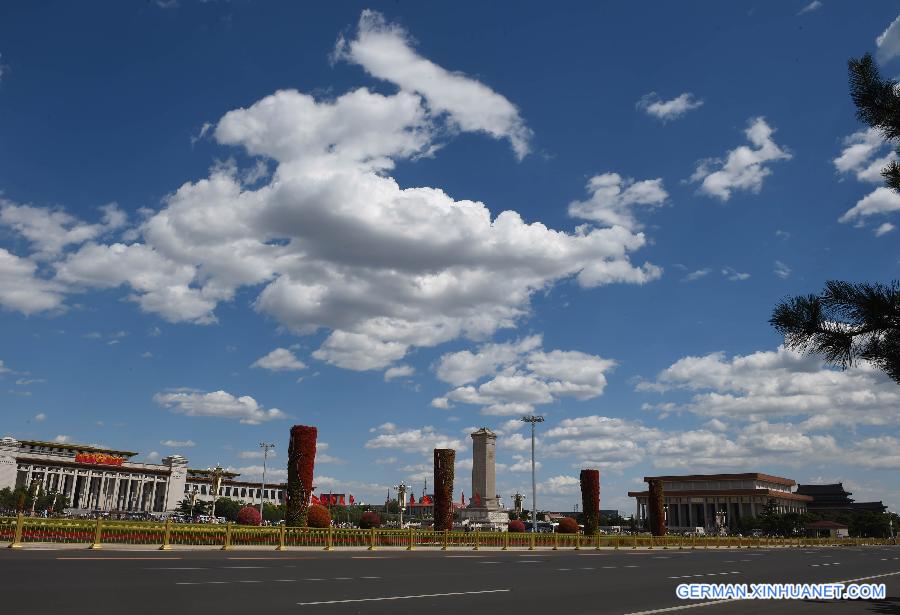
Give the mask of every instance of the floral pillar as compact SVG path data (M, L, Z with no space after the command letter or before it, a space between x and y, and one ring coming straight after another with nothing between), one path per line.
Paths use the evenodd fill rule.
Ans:
M313 475L316 450L317 428L310 426L296 425L291 428L288 452L288 479L286 505L286 517L285 522L287 526L300 527L307 525L307 513L313 488Z
M664 508L664 501L663 484L662 480L656 479L648 480L649 486L648 509L648 520L651 533L655 536L665 536L667 532Z
M599 528L600 506L600 482L599 471L595 469L583 469L580 473L580 481L582 497L582 507L584 518L584 533L587 535L595 535Z
M434 487L435 491L434 510L434 530L439 531L452 529L453 519L452 497L453 493L455 454L455 449L434 449Z

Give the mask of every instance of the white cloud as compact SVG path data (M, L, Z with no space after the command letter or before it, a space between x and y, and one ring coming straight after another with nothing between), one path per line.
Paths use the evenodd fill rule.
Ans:
M260 406L253 397L245 396L237 397L221 390L207 393L188 390L180 390L172 392L155 394L153 398L155 402L162 406L169 408L174 412L191 416L207 416L236 419L245 424L258 424L265 421L288 418L286 414L276 408L265 409Z
M374 77L394 83L405 92L413 92L424 96L432 113L436 115L446 114L451 123L468 132L483 131L495 138L507 138L519 159L529 153L531 133L520 116L516 107L508 100L480 82L457 72L450 72L416 53L409 35L399 25L387 23L380 13L366 9L361 15L354 40L338 39L334 56L360 65Z
M801 15L815 11L822 7L822 2L819 0L814 0L803 7L797 14Z
M792 269L784 263L778 260L774 261L774 269L773 271L775 275L783 279L787 278L792 274Z
M574 201L568 205L569 216L595 221L608 226L620 226L633 231L642 228L634 216L633 207L639 205L654 207L662 205L669 196L663 187L661 178L636 182L629 178L622 178L618 173L605 173L591 177L586 188L591 197L586 201Z
M525 152L516 113L503 112L503 98L469 79L441 71L410 50L406 35L366 13L356 39L342 43L342 52L374 74L398 80L400 91L387 96L362 88L321 99L293 90L281 90L223 116L211 131L219 144L238 147L274 166L270 175L252 184L233 161L215 165L206 178L185 183L114 243L105 244L92 232L66 238L60 256L46 268L56 272L52 282L39 279L32 261L0 252L0 305L32 313L61 305L63 293L122 287L141 310L172 322L215 323L217 305L232 301L241 288L255 293L254 308L300 336L323 331L326 338L313 357L351 370L387 369L401 361L413 348L434 346L460 338L484 340L503 328L513 328L530 313L532 295L572 278L584 289L612 283L642 284L657 279L662 271L654 264L633 265L631 255L648 243L644 234L627 228L586 223L569 232L551 229L539 222L526 223L516 211L492 212L481 201L455 200L437 187L404 187L388 174L397 162L433 155L441 139L452 136L440 123L446 115L462 131L483 131L510 139ZM398 57L418 71L425 65L440 83L425 85L392 72ZM12 297L4 277L4 258L15 265L24 291ZM458 107L448 93L460 83L467 95ZM478 119L486 107L506 120ZM64 231L92 225L65 221ZM453 86L445 91L444 76Z
M876 54L879 62L885 63L900 55L900 15L876 38L877 49Z
M895 230L895 225L889 222L885 222L880 225L874 232L875 235L879 237L884 235L894 230Z
M877 188L857 202L855 206L846 212L839 218L839 222L845 223L863 219L870 216L889 213L900 210L900 195L886 187L882 186Z
M871 128L855 132L843 139L844 148L839 156L832 161L838 172L844 174L850 173L854 174L857 180L872 183L878 183L882 182L881 170L892 161L896 159L896 155L890 147L890 143L885 140L877 129Z
M46 420L46 414L42 412L37 414L32 418L37 422L42 422Z
M262 450L254 450L250 451L242 451L238 452L238 457L242 459L262 459L264 455ZM268 453L268 458L275 458L277 455L277 451L271 450ZM317 449L321 449L321 445L317 445Z
M239 466L238 467L230 466L224 468L230 472L235 472L240 475L239 480L261 480L264 469L262 465ZM272 484L287 481L287 469L273 466L267 465L265 469L266 480L267 484Z
M87 224L63 211L25 205L19 205L0 198L0 225L9 227L29 241L34 251L31 257L37 260L45 260L54 258L68 245L79 245L87 241L95 239L106 233L124 227L128 217L113 203L100 208L102 215L102 222L98 224Z
M197 446L195 442L191 440L176 440L170 439L168 440L164 440L159 443L162 445L171 448L185 448Z
M452 384L463 385L432 401L434 407L448 407L449 401L482 406L482 414L497 415L525 414L532 411L534 405L547 404L562 396L570 396L580 400L590 399L601 395L606 385L605 373L615 367L615 361L580 352L555 350L547 352L540 350L541 336L532 336L515 342L498 344L483 344L474 352L466 350L441 356L436 369L439 378ZM473 384L487 376L491 377L476 386Z
M27 315L59 308L63 300L62 289L60 285L36 276L37 266L33 261L19 257L0 247L0 306L6 309L19 311Z
M643 110L649 115L666 122L666 121L678 119L689 111L696 109L703 105L703 100L698 99L691 93L686 92L681 94L675 98L664 102L654 91L640 98L636 106Z
M546 480L539 483L537 490L539 494L564 495L570 495L579 492L580 488L580 484L579 479L573 476L564 475L552 476Z
M154 463L160 460L161 454L157 451L150 451L144 456L146 460L151 463Z
M682 281L690 282L695 281L707 276L711 272L711 268L703 268L689 273L684 277Z
M768 420L774 417L797 417L806 419L802 424L803 429L820 430L839 425L889 425L900 421L896 409L900 403L900 388L880 371L868 364L860 364L841 371L825 367L821 360L779 347L776 351L760 351L744 356L739 355L729 358L721 352L700 356L689 356L678 360L659 374L655 381L638 383L637 390L665 392L678 388L695 392L689 402L681 404L669 402L659 405L648 405L647 409L661 409L667 414L674 412L688 412L706 417L752 421Z
M307 366L300 360L296 356L291 350L279 347L254 362L251 367L264 369L272 371L296 371L305 369Z
M55 443L63 444L72 442L71 441L71 436L67 435L58 435L54 437L52 441Z
M383 426L379 428L381 433L366 442L365 447L371 449L395 449L410 453L431 454L434 448L452 448L458 451L466 449L466 445L461 439L439 433L433 426L427 426L416 429L409 429L397 432L394 426L387 428Z
M412 376L415 372L415 368L409 365L399 365L387 369L384 374L384 381L390 381L398 378L402 378Z
M765 178L772 173L766 163L791 159L792 155L777 145L772 138L774 130L762 117L750 119L745 134L751 146L742 145L728 152L724 161L717 159L707 159L699 162L694 174L690 177L689 182L700 182L699 192L718 198L723 201L728 201L734 191L743 190L758 193L761 189Z
M744 281L750 278L751 274L743 272L737 272L734 268L730 267L724 267L721 272L729 281Z
M3 360L0 360L0 374L6 373L11 371L10 368L6 367Z

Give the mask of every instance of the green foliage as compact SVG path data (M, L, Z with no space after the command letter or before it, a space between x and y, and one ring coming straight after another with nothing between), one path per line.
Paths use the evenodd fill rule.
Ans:
M890 79L882 79L876 64L869 53L858 59L852 59L848 62L850 89L851 97L857 108L857 118L871 127L878 129L886 140L895 141L900 137L900 97L897 90L897 81ZM897 161L893 161L881 171L887 186L895 191L900 192L900 166Z
M6 487L0 491L0 509L11 511L21 510L30 512L33 505L35 512L51 511L55 513L62 513L69 505L68 499L61 494L39 490L35 493L24 487L13 489Z
M277 522L282 521L285 517L285 507L283 504L277 505L266 502L263 505L263 520L270 522Z
M224 517L227 521L236 522L239 510L244 506L243 502L223 497L221 497L216 500L215 511L215 517Z
M194 500L193 513L195 517L207 514L212 502L203 501L198 498ZM192 510L190 497L187 497L179 502L177 509L178 512L187 517L191 518Z
M787 347L821 355L827 361L845 368L860 360L870 362L900 384L900 284L894 281L891 285L829 281L821 295L800 296L786 299L775 307L769 323L784 336Z

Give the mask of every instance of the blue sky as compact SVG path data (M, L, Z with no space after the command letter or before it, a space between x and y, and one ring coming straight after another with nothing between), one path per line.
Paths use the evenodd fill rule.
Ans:
M785 295L817 292L828 279L888 281L896 277L899 198L880 188L878 173L891 149L856 121L845 74L847 59L873 51L887 76L900 75L900 5L893 3L786 2L674 4L582 3L551 13L541 4L373 3L315 7L292 3L182 1L4 6L0 11L0 395L3 432L22 438L60 439L137 450L147 460L178 451L199 468L219 463L253 476L259 472L258 441L278 443L274 465L282 475L289 425L316 424L325 447L316 468L318 486L376 501L402 479L421 489L436 444L459 447L458 490L469 492L469 431L484 424L498 431L498 485L504 498L529 486L526 431L514 420L528 411L546 415L538 447L541 504L568 509L576 501L579 468L600 467L603 507L633 510L624 493L654 473L761 471L808 481L843 480L859 498L900 502L899 387L866 365L840 372L784 350L767 322L772 308Z

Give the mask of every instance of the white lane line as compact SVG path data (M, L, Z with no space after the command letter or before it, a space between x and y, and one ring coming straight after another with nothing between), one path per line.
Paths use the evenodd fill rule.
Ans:
M331 580L352 580L352 578L348 577L336 577Z
M305 578L304 581L324 581L327 579L321 578Z
M269 567L261 566L228 566L226 567L221 567L224 569L260 569L267 568Z
M558 568L557 571L569 571L572 569L568 568Z
M730 599L716 600L698 603L678 605L676 606L657 609L634 612L625 614L626 615L652 615L690 609L741 601L743 599L738 598ZM892 576L900 575L900 570L895 572L887 573L865 577L838 581L833 581L836 583L848 583L864 581Z
M604 566L601 568L606 569L615 569L618 567L616 566Z
M372 580L381 579L381 577L377 576L364 576L359 578L364 579Z
M581 570L593 570L596 568L590 567L582 567Z
M375 601L384 601L426 598L460 596L510 592L510 589L493 589L491 590L486 590L462 592L454 592L430 594L394 596L354 599L347 599L327 601L307 602L296 603L300 606L310 606L336 604L353 603Z
M275 579L274 582L295 582L298 580L294 579Z
M637 568L640 566L634 565L626 565L625 568Z
M240 580L237 582L242 583L260 583L263 581L259 580Z

